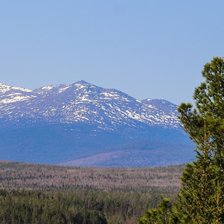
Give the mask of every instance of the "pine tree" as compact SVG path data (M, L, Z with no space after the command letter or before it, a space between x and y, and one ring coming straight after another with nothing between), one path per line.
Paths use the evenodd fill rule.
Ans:
M188 164L183 172L181 189L177 199L173 206L169 210L168 216L169 224L220 224L224 223L224 59L216 57L211 62L206 64L202 73L205 80L200 86L196 88L194 94L195 106L183 103L178 109L180 113L180 119L185 130L196 145L196 160L192 163ZM161 208L149 210L144 216L140 218L139 223L145 224L168 223L161 220L165 213L161 214Z
M182 104L179 108L180 118L186 132L188 132L191 138L196 144L196 152L197 154L196 161L188 165L184 172L182 179L182 186L177 203L177 210L183 221L183 223L215 223L213 224L223 223L224 213L224 130L224 60L221 58L214 58L210 63L206 64L202 73L205 80L199 87L195 89L194 97L195 103L195 107L189 104Z
M146 212L145 216L141 217L139 220L139 224L170 224L171 222L172 217L171 216L172 210L171 212L172 205L169 199L168 198L164 198L164 199L157 209L150 209ZM174 223L173 221L172 223Z

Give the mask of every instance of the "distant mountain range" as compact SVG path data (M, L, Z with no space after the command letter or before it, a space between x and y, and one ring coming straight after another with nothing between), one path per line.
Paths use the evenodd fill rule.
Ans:
M1 137L0 146L0 154L1 160L8 160L30 162L85 166L151 166L177 164L187 162L193 159L193 145L181 128L178 118L177 106L165 100L153 99L147 99L140 101L120 91L113 89L105 89L83 81L79 81L70 85L46 86L33 90L16 87L0 84L0 133Z

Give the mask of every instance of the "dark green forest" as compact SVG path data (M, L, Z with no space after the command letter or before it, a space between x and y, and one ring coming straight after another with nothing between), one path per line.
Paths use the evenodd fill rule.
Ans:
M119 223L136 223L136 217L140 215L143 210L156 204L160 199L158 193L144 193L140 194L129 192L104 192L97 190L90 190L76 189L78 190L66 191L49 191L7 190L0 190L0 223L11 224L33 223L48 224L56 223L61 224L79 223L94 224Z
M38 223L44 224L47 223L63 223L92 224L96 223L121 224L132 224L137 223L138 217L142 215L147 209L157 206L164 196L166 196L174 199L179 189L179 178L184 166L175 166L160 168L119 169L107 168L79 168L38 165L4 162L0 162L0 223L19 223L23 224Z

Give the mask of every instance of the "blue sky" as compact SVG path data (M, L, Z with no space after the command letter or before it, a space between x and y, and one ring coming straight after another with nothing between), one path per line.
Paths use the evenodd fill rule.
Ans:
M168 1L162 0L82 0L78 1L72 0L41 0L37 1L23 0L17 1L0 1L0 82L7 84L31 88L36 88L48 84L72 83L82 79L103 87L119 89L139 99L149 98L164 98L176 103L191 101L194 88L202 81L201 72L203 65L215 56L223 56L224 48L224 30L223 26L224 16L224 0L218 0L192 0L186 1L172 0Z

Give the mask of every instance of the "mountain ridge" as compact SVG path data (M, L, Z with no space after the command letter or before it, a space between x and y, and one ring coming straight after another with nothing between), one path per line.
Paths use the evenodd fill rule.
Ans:
M193 156L193 145L182 129L181 125L178 118L177 106L169 101L158 99L145 99L141 101L136 99L121 91L114 89L106 89L92 84L85 81L80 81L68 85L62 84L55 86L48 85L32 90L0 84L0 133L1 137L0 146L0 155L2 159L25 162L60 164L70 164L88 166L88 164L95 166L144 166L169 165L183 163L192 160ZM95 161L89 162L93 157ZM101 159L104 154L106 159Z
M9 114L17 115L17 118L37 118L48 119L57 123L66 123L89 121L92 123L98 123L98 126L105 127L107 122L110 122L110 127L115 126L122 122L126 123L140 122L149 125L156 125L179 126L179 122L177 118L177 113L175 110L176 105L166 101L167 105L171 106L173 110L166 113L161 108L157 108L155 104L153 106L147 99L140 101L122 92L115 89L105 89L84 81L80 81L69 85L62 84L57 86L44 86L34 90L30 90L17 87L6 87L7 91L0 92L0 118L10 118ZM91 120L90 116L95 118L91 122ZM164 102L164 100L156 100L159 101ZM53 116L56 118L52 120ZM105 125L100 125L101 123Z

